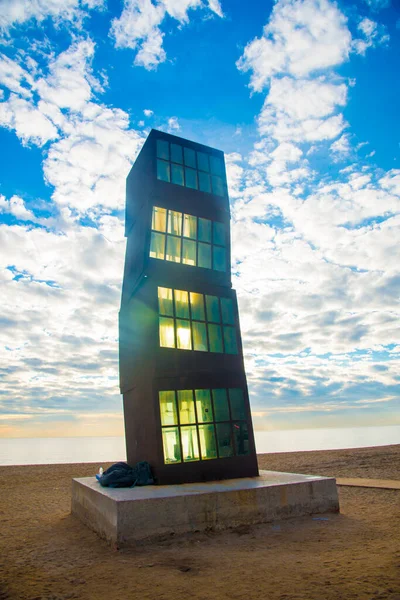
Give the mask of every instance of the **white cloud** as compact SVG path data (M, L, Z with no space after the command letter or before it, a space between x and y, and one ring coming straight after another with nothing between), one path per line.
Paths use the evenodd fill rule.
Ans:
M84 8L95 9L104 7L104 0L88 0L84 1L78 0L2 0L0 15L0 30L7 32L12 27L34 20L39 24L46 19L51 18L58 22L62 21L67 22L81 22L85 15Z
M94 54L94 44L90 39L78 41L74 43L64 52L59 55L50 63L49 68L50 73L44 78L39 79L36 83L36 88L42 100L46 101L55 105L59 108L67 108L78 112L91 98L93 94L92 88L99 88L100 84L95 80L91 80L90 71L90 64Z
M0 195L0 212L10 213L18 219L26 221L27 220L36 221L36 218L32 212L26 208L25 204L22 198L15 196L17 195L12 196L8 202L4 196Z
M168 119L167 126L167 131L171 133L176 132L180 130L180 127L179 122L177 117L173 116Z
M161 0L161 2L165 7L168 14L182 23L186 23L189 21L188 14L187 15L189 9L193 9L201 7L202 3L201 0Z
M389 36L386 32L385 27L368 18L364 17L359 21L358 28L362 35L362 39L355 39L352 43L355 52L364 56L367 50L366 49L387 43L389 40Z
M120 17L113 20L110 32L115 39L116 47L125 48L136 48L140 40L145 40L155 32L165 15L165 9L161 4L155 5L149 0L125 0L124 7Z
M93 74L91 64L94 53L94 44L90 39L82 40L77 39L66 51L50 59L48 66L48 74L34 77L26 69L14 70L19 76L12 81L13 88L18 88L19 81L29 81L31 97L33 91L39 99L36 104L32 99L27 100L12 93L6 101L0 103L0 124L14 131L23 142L43 145L50 141L56 140L48 149L43 165L45 180L54 187L53 200L60 207L67 207L79 214L91 211L98 215L99 211L123 207L124 195L124 180L137 153L141 140L141 134L129 129L129 117L124 111L108 108L92 101L96 93L102 90L101 84Z
M337 137L345 127L345 123L341 114L333 114L338 108L346 103L347 87L343 84L335 85L327 82L322 79L308 80L295 80L288 77L271 80L271 88L258 119L260 132L262 134L270 135L279 141L308 141L312 142L325 139L331 139Z
M27 143L31 142L40 146L44 145L47 142L58 137L57 129L49 119L31 103L24 99L18 97L12 93L7 101L0 103L0 125L12 130L14 130L23 143Z
M143 41L138 52L135 57L134 64L137 66L142 66L148 70L154 70L158 65L166 60L166 54L162 46L164 34L158 29L153 29Z
M312 118L317 118L326 117L334 113L337 106L344 106L346 102L347 89L345 84L336 85L328 82L321 78L310 80L294 80L284 76L282 79L273 80L268 98L267 105L270 104L287 114L290 119L294 121L301 121Z
M285 72L296 77L303 77L313 72L340 64L346 60L350 51L351 35L347 27L346 19L336 6L327 0L279 0L273 10L269 23L264 27L263 36L254 40L247 45L243 55L237 64L240 70L245 71L252 70L250 82L251 87L256 91L261 91L275 74Z
M292 162L296 163L302 157L302 150L295 145L291 143L282 143L274 149L275 150L271 153L271 157L275 160L283 161L285 164L289 162L292 163Z
M154 112L152 110L148 109L144 109L143 113L144 113L145 116L149 118L149 117L153 116Z
M225 161L229 195L231 199L234 199L241 196L241 191L240 191L242 180L242 176L244 170L240 163L242 163L242 156L238 153L232 153L225 155Z
M381 178L379 182L382 187L386 190L388 190L394 194L400 197L400 169L392 169L386 173L384 177Z
M234 285L238 290L245 357L251 392L257 406L275 409L295 398L290 410L303 410L305 399L315 399L308 410L337 410L351 408L353 401L347 401L346 393L359 399L363 389L375 399L387 398L386 388L395 384L396 363L377 364L366 355L376 348L383 352L396 340L395 324L398 317L397 297L400 285L397 244L400 228L400 176L396 169L386 174L356 163L358 147L352 148L352 134L342 132L348 126L340 112L347 102L347 86L331 69L347 60L352 43L345 19L335 3L295 2L277 1L262 38L250 42L238 64L240 69L251 71L250 83L255 92L269 87L258 121L260 137L249 156L241 159L236 170L232 226L232 254ZM320 174L312 172L309 164L317 153L332 162L329 151L336 161L352 155L352 164L341 170L336 180L325 170ZM374 36L375 26L365 21L360 28L365 39ZM312 20L325 26L324 35L312 35ZM310 53L311 60L301 54L303 48ZM330 10L332 15L330 23L324 18ZM327 398L339 398L338 405ZM336 361L326 356L343 357Z
M13 399L15 409L24 414L39 415L59 413L63 415L100 410L112 411L121 408L117 391L117 314L124 250L123 228L120 220L112 217L101 219L100 230L75 225L67 231L50 232L40 228L30 228L23 226L0 226L0 273L11 273L7 266L12 265L17 278L3 279L2 313L2 327L0 333L0 352L2 365L7 364L9 369L3 380L3 389L7 395L7 402L0 401L0 412L7 412L8 400ZM15 301L18 297L18 317L16 318Z
M377 31L377 23L367 18L363 18L358 25L358 29L368 38L371 38L375 36Z
M128 115L120 110L107 108L89 102L81 114L71 119L65 129L66 137L51 146L44 164L45 179L54 187L53 200L59 205L72 207L81 214L96 207L122 208L124 200L124 181L138 151L142 140L138 133L129 129Z
M129 48L137 51L134 61L135 66L142 66L148 70L152 70L166 60L166 54L162 46L164 34L160 27L166 15L176 20L181 24L187 24L189 20L188 11L205 7L200 0L159 0L154 2L150 0L124 0L123 10L120 17L113 19L109 35L115 39L116 48ZM208 5L210 10L222 17L222 12L218 0L211 0Z
M220 17L222 18L224 16L221 4L219 0L208 0L208 5L211 11L212 11Z
M333 154L334 160L342 160L348 157L351 151L350 140L348 134L344 134L334 142L331 144L330 149Z
M30 87L32 86L33 80L30 74L19 65L19 64L3 54L0 54L0 85L5 86L9 90L18 94L23 97L28 98L31 96Z

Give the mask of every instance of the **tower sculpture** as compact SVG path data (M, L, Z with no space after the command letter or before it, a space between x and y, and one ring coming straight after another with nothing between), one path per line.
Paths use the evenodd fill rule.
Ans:
M146 459L151 465L157 482L161 484L182 483L259 475L243 358L236 294L231 285L230 260L230 213L223 152L152 129L127 178L126 205L126 230L127 244L119 324L120 354L120 387L123 398L127 459L131 465Z

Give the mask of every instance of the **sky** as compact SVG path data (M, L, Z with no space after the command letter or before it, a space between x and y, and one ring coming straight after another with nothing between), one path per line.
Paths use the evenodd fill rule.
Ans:
M123 434L122 400L118 386L118 317L125 250L124 225L125 179L148 133L154 127L225 151L232 216L232 277L237 294L254 427L259 430L400 425L399 258L400 192L400 0L277 0L5 0L0 0L0 437L46 437Z

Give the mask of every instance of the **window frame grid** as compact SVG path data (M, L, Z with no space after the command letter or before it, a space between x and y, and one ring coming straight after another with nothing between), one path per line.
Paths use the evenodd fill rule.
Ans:
M156 161L162 161L168 165L169 181L158 178L158 169L156 164L156 169L157 179L169 183L173 183L180 186L215 195L221 198L226 198L228 195L226 175L226 170L224 167L224 162L222 158L211 153L194 149L184 145L170 142L159 137L156 141ZM182 167L182 176L183 184L172 182L172 165L176 165ZM195 173L197 184L195 188L186 184L186 173L185 169L192 169ZM199 172L209 176L209 185L210 191L205 191L200 189L200 183ZM182 162L173 161L171 145L178 146L182 149ZM168 158L162 157L158 155L158 142L160 141L168 145ZM223 195L217 193L214 189L212 177L217 177L221 180ZM195 166L186 164L185 157L185 149L192 151L194 154L194 160ZM198 152L207 156L208 170L199 167ZM213 171L211 158L217 158L220 162L221 174Z
M153 206L151 214L149 253L149 258L165 261L169 263L174 263L204 269L221 273L228 273L227 267L228 249L229 245L226 239L226 227L225 223L186 213L166 208L166 227L164 231L157 229L153 229L153 222L155 210L165 207ZM150 255L152 244L153 234L164 235L163 252L164 258L152 257ZM195 253L195 265L191 265L183 262L183 249L185 240L194 242L196 250ZM167 259L168 237L176 239L180 241L179 261ZM199 218L207 220L211 223L211 241L199 240ZM206 244L210 249L210 257L211 267L204 267L199 265L199 256L200 244ZM184 235L184 219L185 215L196 219L196 237L189 237ZM180 213L181 234L179 235L168 231L171 213ZM215 268L214 252L214 248L222 249L225 253L225 270ZM214 242L214 222L223 226L225 235L225 245Z
M227 298L232 304L234 324L224 324L221 305L221 297L210 294L206 294L202 292L191 292L187 290L176 290L173 288L163 288L172 290L172 308L173 316L160 312L160 307L157 293L158 311L158 328L160 333L160 317L173 319L174 323L174 347L164 346L159 345L159 348L164 348L167 350L182 350L196 352L205 352L211 354L226 354L229 356L239 356L238 332L237 330L238 322L237 315L234 309L233 298ZM189 321L191 348L177 348L177 329L176 320ZM207 343L207 350L195 350L194 345L194 337L192 324L193 322L205 324ZM176 313L175 295L175 291L185 291L188 295L188 301L189 319L182 317L178 317ZM199 293L203 298L203 304L205 320L193 319L192 314L192 310L190 296L191 293ZM208 325L219 325L221 333L222 352L211 352L210 347L209 330ZM217 298L218 302L220 321L209 321L206 300L206 296ZM236 352L227 352L226 348L224 332L224 327L230 328L234 330L236 343ZM158 288L163 286L157 286L158 293ZM160 340L160 334L158 339ZM230 406L230 398L229 403Z
M191 389L195 413L195 423L181 423L178 396L178 392L183 390L173 389L175 390L161 390L157 391L158 398L159 420L161 427L161 445L164 458L164 465L178 464L213 460L218 460L226 458L236 458L242 456L249 456L251 453L250 448L248 454L239 454L235 436L233 429L235 423L246 424L247 428L247 435L249 432L249 417L243 388L196 388L199 390L206 390L210 393L212 416L212 421L206 422L199 422L196 399L196 389ZM163 430L178 428L178 434L180 446L180 452L181 460L174 463L169 463L165 462L163 438ZM198 460L184 461L181 427L195 426L199 453ZM176 424L163 426L161 420L161 414L159 398L160 391L173 391L176 413L177 417ZM202 458L199 425L213 425L214 435L217 457L213 459L206 458ZM229 420L222 420L216 421L215 416L215 411L213 389L225 389L228 400ZM220 456L218 439L217 434L217 424L228 424L230 427L230 440L233 451L233 455L229 457L224 456ZM241 389L243 396L243 401L246 413L246 419L233 419L232 415L230 397L230 389Z

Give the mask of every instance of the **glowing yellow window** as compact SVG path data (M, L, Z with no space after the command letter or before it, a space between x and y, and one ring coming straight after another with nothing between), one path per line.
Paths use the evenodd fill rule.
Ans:
M195 392L196 400L197 418L199 423L213 422L213 414L211 400L210 389L196 389Z
M205 321L204 298L203 294L196 293L190 292L190 299L192 314L192 319L203 321Z
M196 242L192 240L184 239L182 249L182 263L187 265L196 266Z
M163 260L165 256L165 235L161 233L157 233L153 231L151 234L150 257Z
M182 213L180 212L169 210L168 213L168 233L178 236L182 236Z
M161 421L162 426L177 425L177 415L175 395L175 391L159 391L159 398Z
M157 207L153 207L152 220L152 229L156 231L162 232L166 232L167 210L163 208Z
M163 317L159 317L159 339L161 347L175 348L174 322L174 319L170 318Z
M175 309L176 317L184 319L189 319L189 296L187 291L178 290L174 290L175 302Z
M158 293L159 311L160 315L173 316L173 300L172 289L160 287L158 287Z
M180 423L185 425L195 423L196 421L195 411L195 407L193 395L193 390L178 390L178 399L179 413Z
M183 227L183 236L186 237L193 239L196 239L197 235L197 219L195 216L184 214Z
M181 429L182 449L183 459L186 462L195 461L199 460L199 448L197 434L197 430L196 426L182 426Z
M194 350L199 351L207 351L208 349L207 341L206 324L202 322L192 321L193 338L193 342Z
M190 321L186 320L176 319L177 348L191 350L192 346L191 341L191 334Z
M168 428L163 428L162 433L163 442L164 460L165 464L177 463L181 462L181 452L178 427L166 427Z
M177 263L181 262L181 238L176 237L169 235L167 236L167 240L166 261L178 262Z

